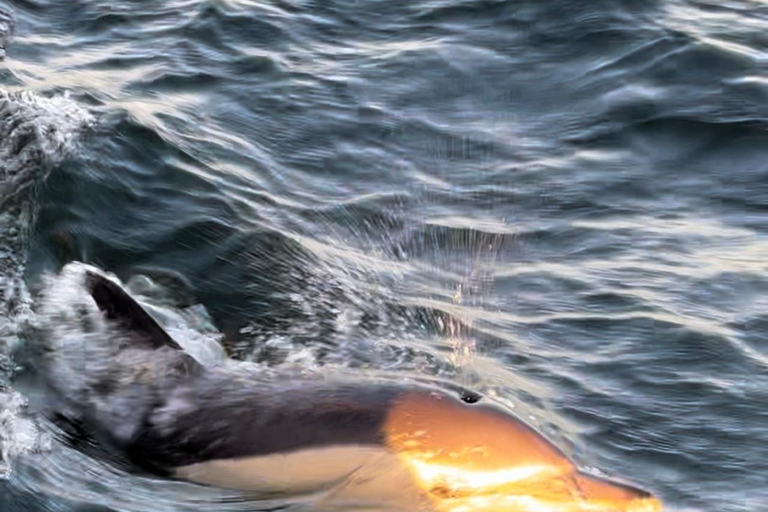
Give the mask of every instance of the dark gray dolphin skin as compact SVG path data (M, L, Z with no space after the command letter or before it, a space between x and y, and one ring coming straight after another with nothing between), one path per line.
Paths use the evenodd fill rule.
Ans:
M140 468L159 476L260 493L311 496L317 509L346 510L375 505L377 510L532 512L548 511L653 512L661 510L661 503L645 491L583 473L557 448L529 426L478 394L461 388L351 376L259 378L255 372L243 372L230 365L204 366L191 357L119 284L93 267L84 272L83 286L115 333L115 355L132 367L131 380L103 378L94 385L99 407L84 407L82 403L69 403L67 410L75 412L85 429Z

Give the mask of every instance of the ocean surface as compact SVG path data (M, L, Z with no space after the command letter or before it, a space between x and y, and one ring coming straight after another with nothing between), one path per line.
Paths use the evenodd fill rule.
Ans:
M60 432L34 413L35 386L25 385L25 353L34 350L36 317L35 298L46 286L45 277L71 261L89 262L119 276L178 337L223 344L231 356L266 366L372 369L449 379L490 394L547 436L582 466L630 480L660 496L671 511L768 512L768 4L763 0L10 0L0 0L0 305L0 510L96 512L294 510L291 504L246 499L227 492L129 475L62 442Z

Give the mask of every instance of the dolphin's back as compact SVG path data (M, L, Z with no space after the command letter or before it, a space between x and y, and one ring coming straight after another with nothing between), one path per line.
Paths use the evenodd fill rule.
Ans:
M139 463L150 461L155 467L172 468L214 460L261 456L342 445L380 446L384 443L383 428L390 405L403 393L401 387L393 384L362 386L349 383L300 381L272 383L251 383L232 378L227 370L210 368L202 375L191 377L169 393L152 412L141 435L126 448L130 456Z
M166 474L179 467L215 460L260 456L341 445L378 446L383 445L382 428L391 403L404 393L404 385L386 382L366 383L315 378L290 378L265 379L256 371L238 371L238 365L203 366L186 353L146 310L115 281L96 269L87 266L80 269L79 282L106 321L110 338L105 341L109 367L89 377L91 384L81 399L96 404L88 412L87 422L96 426L101 436L128 456L139 467Z

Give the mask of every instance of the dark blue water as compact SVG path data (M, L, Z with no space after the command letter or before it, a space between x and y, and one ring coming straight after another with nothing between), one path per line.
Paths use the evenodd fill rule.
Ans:
M670 511L768 511L768 5L759 0L553 0L209 0L3 0L0 6L16 19L2 25L7 56L0 64L0 88L24 105L17 117L33 120L46 169L28 218L12 209L3 238L16 256L0 267L24 272L32 297L43 285L40 276L74 260L91 262L130 282L193 337L220 332L230 355L267 364L339 365L445 377L481 389L511 406L582 465L630 479L662 497ZM185 485L132 477L66 447L24 413L11 359L5 358L0 440L12 469L0 487L1 510L257 510L271 504L245 503ZM2 176L12 176L24 145L1 130ZM17 318L26 299L10 301L6 316Z

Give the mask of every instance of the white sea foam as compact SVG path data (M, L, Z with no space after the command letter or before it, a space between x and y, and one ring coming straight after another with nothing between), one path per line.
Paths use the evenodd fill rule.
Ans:
M50 438L41 431L35 421L24 414L24 410L26 406L26 401L22 395L13 391L0 391L0 480L9 477L12 470L12 461L19 455L31 451L41 451L49 449Z
M80 105L66 92L62 95L47 97L28 91L10 92L0 88L0 153L3 157L2 166L6 166L8 162L18 158L25 149L32 146L38 146L49 163L56 163L69 154L75 147L81 133L95 123L94 118L88 110Z
M51 169L74 150L80 134L94 123L93 116L66 94L49 98L30 92L10 92L0 89L0 337L8 336L13 329L14 316L26 310L30 300L22 279L27 250L28 232L34 223L37 211L36 198L26 190L43 180ZM6 344L0 338L0 348Z
M8 363L0 367L0 381L7 381L14 366L9 356L18 345L21 327L32 324L31 298L23 279L27 254L28 232L33 227L37 211L34 187L48 176L48 172L76 149L80 134L94 123L93 116L66 94L49 98L30 92L11 92L0 89L0 357ZM9 475L15 457L32 449L41 447L41 435L35 421L24 415L25 399L14 390L0 387L0 478ZM4 42L11 26L9 21L0 15L0 42Z

